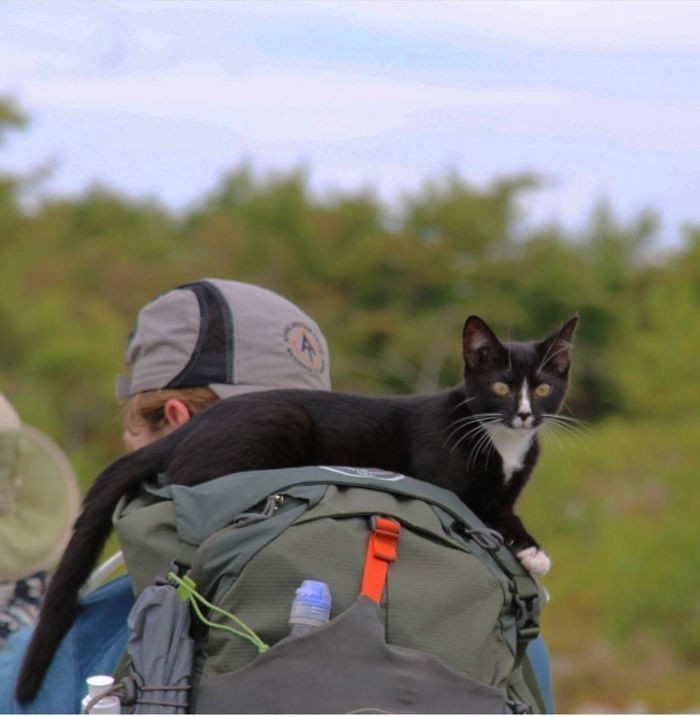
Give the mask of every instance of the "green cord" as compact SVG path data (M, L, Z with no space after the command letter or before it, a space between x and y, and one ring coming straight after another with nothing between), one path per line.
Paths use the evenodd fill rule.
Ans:
M261 640L257 634L236 616L207 601L203 596L196 591L196 583L187 575L183 579L171 572L166 576L178 586L177 593L183 601L189 601L198 617L204 624L213 629L223 630L232 633L249 641L255 646L259 653L265 652L270 647ZM239 626L241 630L228 626L215 623L204 617L197 602L201 603L207 608L228 618Z

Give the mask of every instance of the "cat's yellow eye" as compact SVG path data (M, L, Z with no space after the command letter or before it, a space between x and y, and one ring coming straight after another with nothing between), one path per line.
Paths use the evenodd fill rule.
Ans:
M543 398L548 396L551 394L552 388L551 384L547 383L543 383L536 386L534 392L537 397Z
M494 382L492 385L492 389L494 393L498 396L502 397L507 396L510 392L510 388L507 383L501 382Z

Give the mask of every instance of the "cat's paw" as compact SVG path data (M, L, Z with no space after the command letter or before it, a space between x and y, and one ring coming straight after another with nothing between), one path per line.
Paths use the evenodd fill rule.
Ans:
M548 573L551 567L551 560L547 554L542 550L534 546L531 546L515 553L517 557L526 569L533 575L538 576L542 576Z

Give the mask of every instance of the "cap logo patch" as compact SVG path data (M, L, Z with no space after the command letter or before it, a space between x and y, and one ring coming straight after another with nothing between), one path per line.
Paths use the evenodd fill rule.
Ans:
M323 346L314 331L307 325L300 322L294 322L285 329L285 339L288 353L302 366L311 372L321 373L325 367L325 356Z

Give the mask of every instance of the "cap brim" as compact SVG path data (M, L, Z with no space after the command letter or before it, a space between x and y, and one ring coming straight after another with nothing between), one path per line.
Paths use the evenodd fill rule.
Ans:
M4 547L0 556L0 581L14 581L25 578L41 570L53 567L60 557L70 536L72 527L80 509L80 491L74 471L63 452L48 436L25 424L19 437L18 475L21 481L9 512L0 518L0 544Z

